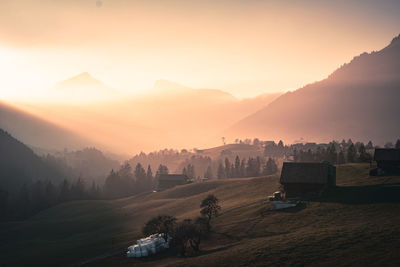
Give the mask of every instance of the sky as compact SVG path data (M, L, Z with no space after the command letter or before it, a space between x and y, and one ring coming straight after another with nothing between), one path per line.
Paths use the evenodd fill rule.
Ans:
M151 0L142 1L122 0L0 0L0 99L22 98L41 93L56 83L82 72L88 72L112 88L133 93L145 92L159 79L166 79L196 88L219 88L239 97L251 97L263 93L292 90L326 77L339 66L365 51L382 50L400 31L400 1L310 1L215 0L211 1Z

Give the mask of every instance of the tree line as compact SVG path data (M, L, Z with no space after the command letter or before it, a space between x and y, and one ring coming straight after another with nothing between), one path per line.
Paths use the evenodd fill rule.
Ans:
M228 178L255 177L264 176L274 174L278 171L278 167L276 161L270 157L266 160L259 157L250 157L246 159L244 158L242 159L237 155L232 163L227 156L224 161L214 161L207 158L208 165L202 177L210 179L217 178L219 179ZM182 172L191 179L195 179L197 174L195 166L193 163L189 163L183 167ZM214 174L213 166L216 166L216 171L214 176ZM198 179L201 176L197 176Z
M274 159L270 158L264 162L260 157L250 157L246 160L247 159L241 159L237 155L235 159L232 163L226 157L224 163L220 162L218 166L217 177L218 179L227 178L252 177L256 177L270 175L277 173L278 169L277 165Z
M0 190L0 205L1 218L4 220L20 220L25 219L41 211L61 203L74 200L93 199L99 199L101 196L101 187L93 182L90 187L86 185L84 179L78 178L75 182L71 182L66 179L58 185L48 180L47 181L39 180L29 184L27 183L23 184L18 192L10 199L8 195L8 192Z
M43 210L64 202L78 200L109 199L125 197L148 191L153 190L156 182L150 166L145 170L139 162L134 169L132 169L128 162L120 167L117 171L111 170L105 181L104 185L101 186L93 181L89 186L84 178L80 177L74 181L65 179L57 185L50 180L37 180L31 183L25 183L11 196L8 191L0 189L0 210L1 220L23 220ZM164 165L160 165L155 175L168 173L168 168Z
M366 151L368 149L372 149L372 143L368 143L366 147L363 143L356 144L350 143L348 145L343 143L341 144L331 142L327 148L319 147L313 152L310 148L306 151L300 150L301 151L293 150L293 161L298 162L315 162L328 161L334 164L340 164L360 162L372 162L372 154Z

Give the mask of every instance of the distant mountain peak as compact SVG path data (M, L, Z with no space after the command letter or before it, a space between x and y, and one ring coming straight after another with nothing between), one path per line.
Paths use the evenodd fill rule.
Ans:
M153 89L157 90L158 91L178 91L188 90L192 89L181 84L163 79L158 79L154 84Z
M121 96L120 92L111 88L107 86L102 82L93 77L90 73L86 72L82 72L82 73L62 81L56 84L56 85L49 89L48 96L52 97L53 100L59 100L63 102L78 103L84 102L103 101L108 101Z
M95 78L90 74L87 72L82 72L82 73L67 79L57 84L57 86L88 86L86 85L95 86L104 86L104 84L100 81Z
M87 72L83 72L71 78L80 79L94 79L92 75L91 75Z

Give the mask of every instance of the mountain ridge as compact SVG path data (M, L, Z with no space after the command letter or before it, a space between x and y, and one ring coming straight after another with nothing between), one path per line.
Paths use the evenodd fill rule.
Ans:
M265 107L253 113L236 123L225 132L230 138L259 137L259 138L291 141L302 137L322 142L337 139L356 137L364 141L372 140L378 142L383 142L397 138L400 134L400 126L396 126L396 114L400 114L400 109L395 99L400 99L400 54L399 37L395 37L391 43L380 51L362 54L353 58L349 63L343 65L323 80L309 84L296 90L282 95Z

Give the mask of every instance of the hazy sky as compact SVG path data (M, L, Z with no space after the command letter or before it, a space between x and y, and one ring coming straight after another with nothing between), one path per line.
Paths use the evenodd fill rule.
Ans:
M219 0L185 1L81 0L0 0L0 98L21 96L42 90L63 79L87 71L113 88L135 92L148 89L158 79L167 79L194 87L220 88L241 97L282 90L295 89L310 82L324 78L343 63L365 51L379 50L389 43L392 38L400 33L400 1L294 1Z

